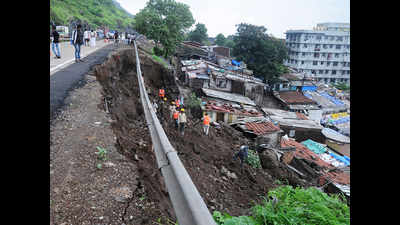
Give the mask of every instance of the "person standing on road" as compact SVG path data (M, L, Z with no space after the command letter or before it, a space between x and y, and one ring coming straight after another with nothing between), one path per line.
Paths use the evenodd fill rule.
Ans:
M210 118L206 112L205 114L202 120L203 120L203 128L204 134L208 136L209 129L210 125Z
M179 112L178 120L179 124L180 132L182 136L184 135L184 131L185 125L187 121L187 119L186 115L184 111L184 108L182 108L180 114Z
M242 145L237 153L234 155L233 160L237 160L235 159L239 158L241 162L240 165L241 169L243 167L243 163L244 163L248 156L248 151L249 147L246 145Z
M84 34L84 44L85 46L89 46L90 37L89 36L89 31L85 29Z
M62 58L60 57L59 42L59 34L56 29L56 27L54 24L52 27L53 31L52 32L52 50L55 56L55 58Z
M118 45L118 41L119 35L117 30L114 35L115 43L117 43Z
M96 45L96 31L95 33L92 29L90 35L90 45L91 47L95 47Z
M80 59L80 55L81 45L82 45L84 40L82 39L84 38L80 23L79 25L78 23L76 30L74 30L71 39L72 37L71 41L74 46L75 50L75 62L84 62L82 61L84 60Z

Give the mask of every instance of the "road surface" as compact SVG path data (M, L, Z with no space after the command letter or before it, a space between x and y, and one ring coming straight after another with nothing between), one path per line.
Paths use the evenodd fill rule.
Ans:
M76 63L74 59L73 46L69 46L72 47L72 51L68 46L64 46L64 54L60 53L63 61L53 63L53 69L55 64L59 66L50 76L50 120L52 120L56 114L56 113L64 104L64 99L68 96L69 91L83 84L81 81L85 75L91 70L93 66L103 63L107 57L110 52L118 47L114 44L98 44L96 48L90 49L90 47L83 47L82 50L85 62ZM72 59L72 64L67 62ZM70 55L66 55L68 51L70 51ZM51 60L57 60L56 58Z
M51 47L52 47L50 43L50 47L51 53L50 60L50 75L52 75L56 72L65 67L73 63L75 63L75 50L73 46L70 42L61 42L59 45L60 53L61 57L60 59L56 59L54 53L53 54ZM85 57L98 50L110 44L110 42L106 43L102 40L98 40L95 47L91 47L82 45L81 48L81 59L85 60Z

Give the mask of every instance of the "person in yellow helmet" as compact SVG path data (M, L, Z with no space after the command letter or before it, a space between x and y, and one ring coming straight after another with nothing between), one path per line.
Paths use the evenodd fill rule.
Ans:
M169 105L170 117L168 118L172 118L173 115L176 110L175 102L173 101L172 100L170 107Z
M182 108L180 113L179 114L178 118L179 128L181 129L179 129L182 136L184 135L184 131L185 125L187 121L187 118L185 113L184 108Z

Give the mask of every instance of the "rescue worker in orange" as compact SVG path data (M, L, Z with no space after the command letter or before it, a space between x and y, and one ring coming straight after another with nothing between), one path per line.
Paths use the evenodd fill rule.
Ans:
M175 122L175 128L178 129L179 122L178 124L179 111L177 109L173 114L174 124Z
M177 106L179 109L180 105L180 101L181 100L177 99L175 101L176 108Z
M165 90L163 89L159 89L159 95L160 99L163 99L165 96Z
M208 133L210 125L210 118L206 112L203 118L203 128L204 134L208 136Z

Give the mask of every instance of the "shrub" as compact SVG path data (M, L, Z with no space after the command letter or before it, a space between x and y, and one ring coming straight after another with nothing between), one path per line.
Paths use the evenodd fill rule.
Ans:
M339 195L334 195L330 196L315 188L311 187L306 189L298 187L294 188L286 185L287 186L281 186L268 192L268 199L264 199L263 204L252 207L252 216L245 216L233 217L226 213L223 215L217 211L214 212L213 216L218 225L236 225L240 224L257 225L282 224L300 225L309 224L339 224L350 224L350 213L348 205L340 199Z

